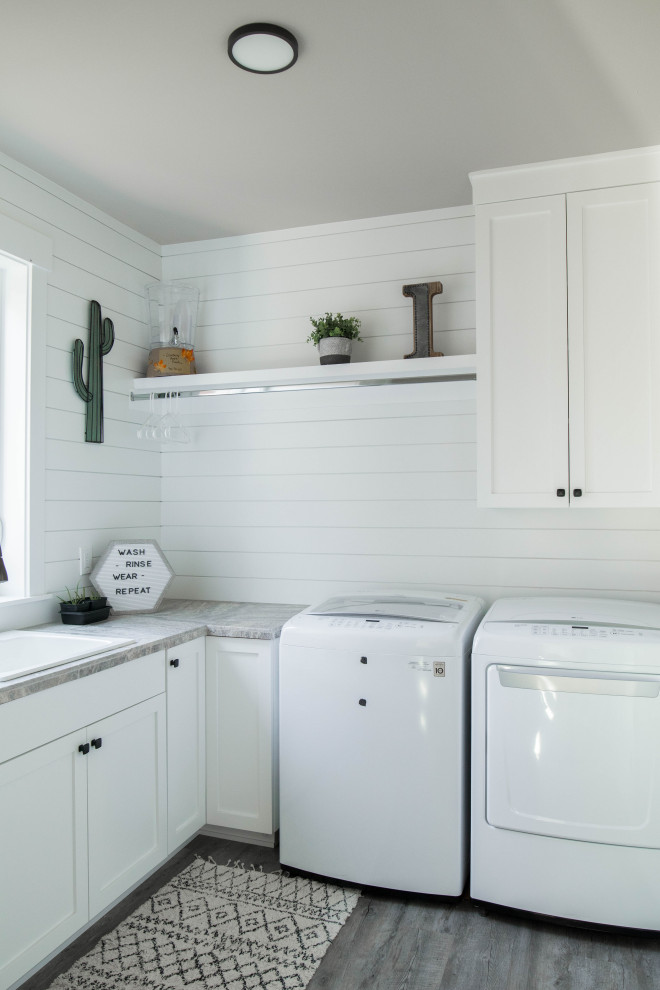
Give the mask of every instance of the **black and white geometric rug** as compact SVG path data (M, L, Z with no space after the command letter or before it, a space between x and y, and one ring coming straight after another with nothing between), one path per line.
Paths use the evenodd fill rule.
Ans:
M106 936L86 955L52 983L50 990L203 990L303 990L329 946L356 905L361 892L299 877L245 869L235 865L221 866L198 858Z

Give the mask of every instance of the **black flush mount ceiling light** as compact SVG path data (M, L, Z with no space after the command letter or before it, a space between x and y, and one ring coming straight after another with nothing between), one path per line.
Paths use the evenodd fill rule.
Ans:
M293 34L280 26L266 23L252 23L238 28L231 33L228 40L228 53L231 60L240 67L251 72L263 74L271 74L284 71L289 68L296 62L298 55L298 42Z

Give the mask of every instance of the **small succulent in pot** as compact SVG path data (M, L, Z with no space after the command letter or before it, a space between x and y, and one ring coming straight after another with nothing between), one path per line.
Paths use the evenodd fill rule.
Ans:
M93 589L88 590L84 585L81 589L79 583L74 590L66 589L66 598L59 596L61 620L67 624L85 624L102 620L109 616L110 610L107 604L107 598L101 596ZM97 613L90 616L86 613Z
M78 583L73 591L66 587L66 597L58 596L60 603L60 610L63 612L78 611L85 611L89 609L89 599L85 586L81 588Z
M335 314L327 313L322 317L309 319L314 328L306 340L318 347L321 364L347 363L351 360L352 340L362 341L359 330L361 321L355 316L345 317L340 313Z

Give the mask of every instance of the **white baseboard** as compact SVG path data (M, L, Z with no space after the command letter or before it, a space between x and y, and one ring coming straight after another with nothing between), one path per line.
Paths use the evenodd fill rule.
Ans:
M201 830L199 834L216 838L246 843L274 849L278 841L278 833L261 833L244 830L206 824Z

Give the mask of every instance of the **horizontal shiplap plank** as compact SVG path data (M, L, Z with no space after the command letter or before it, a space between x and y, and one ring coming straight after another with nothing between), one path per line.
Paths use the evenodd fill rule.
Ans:
M474 219L472 215L452 218L423 220L423 214L420 222L411 224L394 223L386 226L331 233L321 236L313 236L256 243L244 243L240 246L218 246L206 251L203 242L197 252L165 257L163 263L164 275L186 280L211 277L239 271L250 272L298 265L328 263L341 259L351 259L445 248L474 243Z
M57 298L57 309L62 315L58 316L51 312L48 321L48 342L51 347L70 351L74 339L81 338L86 344L89 333L90 311L90 301L75 296L71 296L54 289L51 294L53 299ZM145 370L149 343L149 333L145 323L120 315L106 307L102 309L102 315L112 319L115 332L115 345L106 360L111 356L118 342L135 347L139 352L142 365Z
M86 530L98 529L100 521L107 527L138 528L142 526L153 527L160 524L160 502L145 502L125 500L120 502L109 500L94 499L89 501L71 500L67 502L48 502L46 509L46 527L48 531L69 530L73 529Z
M54 290L58 289L87 301L94 298L101 304L102 310L112 310L119 316L125 316L138 321L145 318L146 304L142 295L137 289L127 288L114 282L110 279L91 274L54 256L52 270L49 275L48 312L57 315L51 302Z
M219 425L227 426L262 423L321 422L331 420L408 419L412 417L475 415L475 381L454 382L446 381L380 386L376 388L350 388L294 391L201 397L180 400L180 412L185 415L186 423L196 429L215 428Z
M86 242L102 249L112 256L123 259L138 268L144 267L145 271L157 270L161 252L160 246L144 235L128 227L35 172L3 155L0 158L0 201L2 210L8 214L21 213L14 218L51 236L57 244L57 230L67 231Z
M475 529L511 532L546 529L551 533L576 530L611 531L626 534L657 530L657 509L630 509L574 511L559 509L536 510L478 509L474 500L443 500L441 507L431 498L415 498L414 510L409 500L384 499L373 503L350 500L333 501L329 499L312 502L265 500L255 491L250 498L222 501L221 516L210 519L215 502L208 502L209 518L205 520L202 530L217 525L220 518L225 526L246 527L328 527L384 528L395 531L399 528L441 529ZM190 533L198 524L201 505L195 505L195 513L192 517L181 503L171 503L166 500L163 504L163 521L166 526L180 527Z
M473 499L476 493L476 473L472 471L440 472L424 472L327 475L329 474L310 475L228 476L212 482L210 486L190 484L188 502L194 502L194 512L200 526L211 522L223 501L256 498L261 501L286 500L297 502L335 500L346 502L409 499L413 504L417 498L438 500ZM203 499L209 488L214 489L213 499ZM174 511L174 505L167 501L168 511Z
M59 502L75 500L96 501L120 501L161 503L161 479L157 476L130 476L112 473L84 473L72 471L64 471L48 470L46 474L46 499Z
M441 278L444 290L443 294L445 302L462 302L475 299L475 281L473 272L445 275L441 272L429 273L420 271L389 280L376 278L369 284L353 284L311 288L304 290L257 296L246 296L206 302L206 297L200 301L199 326L213 325L225 322L232 323L252 322L270 319L283 319L321 314L326 311L358 314L363 309L400 307L402 283ZM116 305L110 300L108 305Z
M112 373L115 369L104 366L104 417L106 422L113 419L136 424L148 409L136 409L136 404L129 401L128 394L132 380L125 375L120 376ZM85 414L86 405L78 395L71 381L48 377L46 383L46 404L49 409L81 414Z
M305 341L312 329L309 318L310 313L298 316L278 319L268 318L258 322L243 322L235 324L224 322L199 326L196 339L196 351L200 352L238 348L275 347ZM413 327L412 302L401 296L396 306L382 307L377 304L352 311L361 319L361 336L382 337L400 334L405 331L411 336ZM438 333L475 328L475 304L473 299L453 302L444 301L443 296L435 296L433 302L434 332Z
M124 527L110 526L106 528L99 528L82 530L78 528L62 531L52 531L46 534L45 547L45 562L73 562L75 567L79 565L79 548L82 543L92 546L92 552L95 563L110 542L118 540L152 539L158 541L160 537L160 528L156 526L142 526L135 527Z
M46 434L47 439L58 441L80 440L84 442L85 430L85 404L80 400L80 409L71 411L56 409L50 409L47 417ZM148 444L137 436L137 426L135 422L113 419L106 413L104 417L104 440L102 445L92 444L84 444L88 446L102 446L108 448L116 447L123 450L134 449L142 451L149 450ZM116 397L122 408L127 400L121 397ZM148 409L144 409L145 417Z
M119 372L115 377L115 383L124 382L120 390L128 394L132 385L134 377L144 377L146 366L146 352L143 350L116 338L112 350L104 358L103 366L105 375L106 370L115 369ZM77 336L84 341L84 356L83 365L86 378L87 356L89 334L87 330L80 334L72 333L69 345L65 350L48 346L47 351L47 374L51 377L55 377L67 382L72 380L72 363L73 343Z
M218 479L232 475L264 476L314 474L323 475L369 473L444 471L476 471L476 451L474 443L428 444L411 444L406 445L354 446L288 450L284 455L281 450L236 450L223 452L222 457L201 459L197 456L199 470L195 470L195 454L186 459L187 467L179 469L177 476L166 476L163 481L163 498L169 502L189 499L191 486L195 488L196 497L203 499L212 498L218 486Z
M318 603L329 597L349 593L372 592L376 589L391 590L391 581L358 581L348 574L337 580L299 578L290 580L265 578L258 576L248 578L226 577L175 577L168 590L168 597L232 601L295 604L302 606ZM562 595L574 594L575 588L563 584L547 587L525 583L520 585L490 585L478 580L473 584L454 581L452 572L441 568L432 581L425 586L483 598L488 606L499 597ZM581 596L615 598L622 596L617 590L585 587L578 589ZM636 600L660 603L660 593L654 588L638 587L633 594ZM404 590L419 591L422 586L420 581L407 582L398 581L397 586Z
M467 529L450 526L444 528L432 525L412 527L403 523L392 527L320 526L214 525L203 526L172 525L168 526L166 550L187 553L199 553L330 554L420 556L431 557L502 558L610 561L624 560L655 561L660 559L660 531L641 530L637 532L592 530Z
M350 447L436 443L475 443L475 424L473 414L451 416L419 416L348 420L319 418L313 421L292 421L285 424L275 423L233 424L229 427L219 423L216 427L195 428L195 452L209 454L214 451L262 449L284 451L297 448L324 449L331 447ZM186 451L180 456L188 456Z
M333 287L362 286L399 279L404 282L432 281L475 271L474 243L458 246L443 247L367 257L353 257L280 267L271 267L248 271L234 271L201 279L187 279L192 284L198 284L204 294L207 310L215 302L240 297L267 296L286 293L297 293Z
M317 361L317 351L302 338L298 343L243 348L239 347L208 351L195 350L197 369L199 373L221 369L226 372L307 366L313 361ZM362 342L356 342L353 347L353 361L361 361L400 359L411 353L413 348L412 322L410 329L398 335L376 336L364 334ZM434 331L434 349L445 355L471 355L475 353L476 339L475 329L456 331Z
M67 264L89 274L114 283L139 294L143 293L145 285L160 279L160 263L157 256L144 252L140 260L145 267L133 265L123 254L118 256L112 255L96 246L64 231L60 231L57 236L55 256Z
M568 566L565 560L516 558L401 556L384 553L368 555L352 554L221 553L209 552L200 554L169 550L168 557L176 575L213 578L218 574L238 578L266 578L286 580L320 580L339 581L351 575L351 581L431 584L468 585L565 587L576 591L582 588L597 590L618 590L631 594L641 589L660 589L660 561L642 561L572 560Z
M187 242L163 246L163 256L184 255L190 253L196 253L228 247L241 247L252 244L271 243L279 243L286 240L306 239L316 237L324 237L339 233L353 233L368 229L407 225L467 216L474 216L474 207L470 205L459 206L365 218L354 220L340 221L240 235L236 235L194 242Z
M46 444L46 469L102 473L115 473L128 476L160 475L160 452L146 449L144 445L136 449L109 446L108 444L84 443L84 432L78 431L78 439L48 440Z

